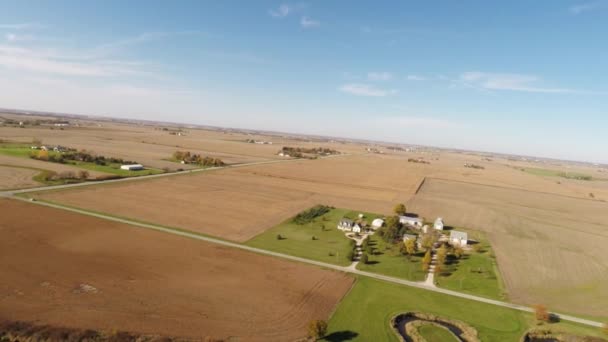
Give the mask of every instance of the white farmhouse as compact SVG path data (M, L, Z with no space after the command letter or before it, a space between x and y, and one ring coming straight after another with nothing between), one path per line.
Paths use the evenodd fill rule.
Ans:
M120 169L125 170L133 171L142 170L144 169L143 165L139 164L127 164L125 165L121 165Z
M450 233L449 243L454 246L466 246L468 242L468 235L466 232L456 231L452 230Z
M354 226L355 226L355 222L353 220L342 218L338 223L337 227L339 230L348 231L352 231Z
M402 224L412 226L417 228L421 228L423 226L423 222L421 218L409 216L403 215L405 216L399 216L399 222Z
M443 218L439 217L435 220L434 225L434 229L437 230L443 230L444 226Z
M359 233L361 233L362 229L362 227L359 223L355 223L352 229L352 232Z
M384 220L380 218L377 218L373 220L371 225L373 229L377 229L382 227L384 224Z

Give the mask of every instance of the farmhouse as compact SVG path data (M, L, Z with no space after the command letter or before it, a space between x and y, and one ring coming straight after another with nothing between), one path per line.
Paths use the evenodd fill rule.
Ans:
M415 227L420 228L423 226L423 220L417 217L407 216L403 215L405 216L399 216L399 223Z
M453 229L450 233L449 243L455 246L466 246L468 242L468 234L465 232L457 231L453 231Z
M384 220L379 218L377 218L373 220L371 225L373 229L377 229L383 226L384 224Z
M342 218L338 223L337 227L339 230L348 231L352 231L354 226L355 226L355 222L353 220Z
M120 169L125 170L134 171L138 170L142 170L144 169L143 165L139 164L128 164L124 165L121 165Z
M436 219L434 223L434 229L437 230L443 230L444 226L443 219L440 217Z
M352 228L352 231L356 233L361 233L361 232L363 228L361 224L357 223L356 222Z

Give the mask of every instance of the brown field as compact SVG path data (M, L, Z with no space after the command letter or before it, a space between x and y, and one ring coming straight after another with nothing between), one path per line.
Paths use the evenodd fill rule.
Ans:
M403 177L402 162L387 161L386 166L374 173L369 170L378 161L364 156L345 156L327 159L252 166L137 182L132 182L44 193L39 193L37 197L83 208L190 230L242 242L247 240L304 209L320 202L340 207L382 212L390 212L395 202L407 200L415 191L421 177ZM343 170L353 170L346 174Z
M551 309L603 318L608 317L608 254L605 249L608 241L607 203L578 199L555 195L459 182L427 179L419 194L409 202L408 209L430 218L442 216L448 225L464 227L486 231L495 251L498 263L506 284L511 301L527 304L543 303Z
M246 252L137 228L22 202L4 199L0 201L0 301L0 318L79 328L89 328L109 331L116 329L148 334L197 338L238 336L240 341L291 341L305 336L307 323L312 319L326 319L352 284L353 279L343 274Z
M0 190L5 189L19 188L35 186L41 184L37 182L32 179L39 171L24 168L3 166L0 165Z
M16 167L33 168L46 170L53 171L59 173L65 171L71 171L76 173L82 169L74 166L63 164L47 162L33 159L9 156L0 154L0 165L6 166L8 167L12 166ZM87 170L89 173L90 177L96 177L100 176L109 175L107 173L95 171L91 171Z

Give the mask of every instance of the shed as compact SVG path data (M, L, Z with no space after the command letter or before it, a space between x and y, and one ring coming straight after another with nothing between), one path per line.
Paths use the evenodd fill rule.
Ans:
M340 230L344 230L351 231L353 228L355 224L355 222L354 221L349 219L343 218L338 223L337 228Z
M404 216L399 216L399 222L402 224L409 225L414 227L421 228L423 225L423 220L417 217L408 216L406 215L402 215Z
M450 233L449 243L455 246L466 246L468 242L468 235L466 232L456 231L452 230Z
M434 229L437 230L443 230L444 226L443 218L439 217L435 220L434 225Z
M138 170L142 170L144 169L143 165L139 164L128 164L124 165L121 165L120 169L125 170L134 171Z

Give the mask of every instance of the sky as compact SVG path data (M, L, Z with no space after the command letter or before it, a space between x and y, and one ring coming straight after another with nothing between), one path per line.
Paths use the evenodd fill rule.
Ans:
M608 163L608 0L552 1L314 1L292 2L268 1L0 1L0 107L222 126L364 139Z

